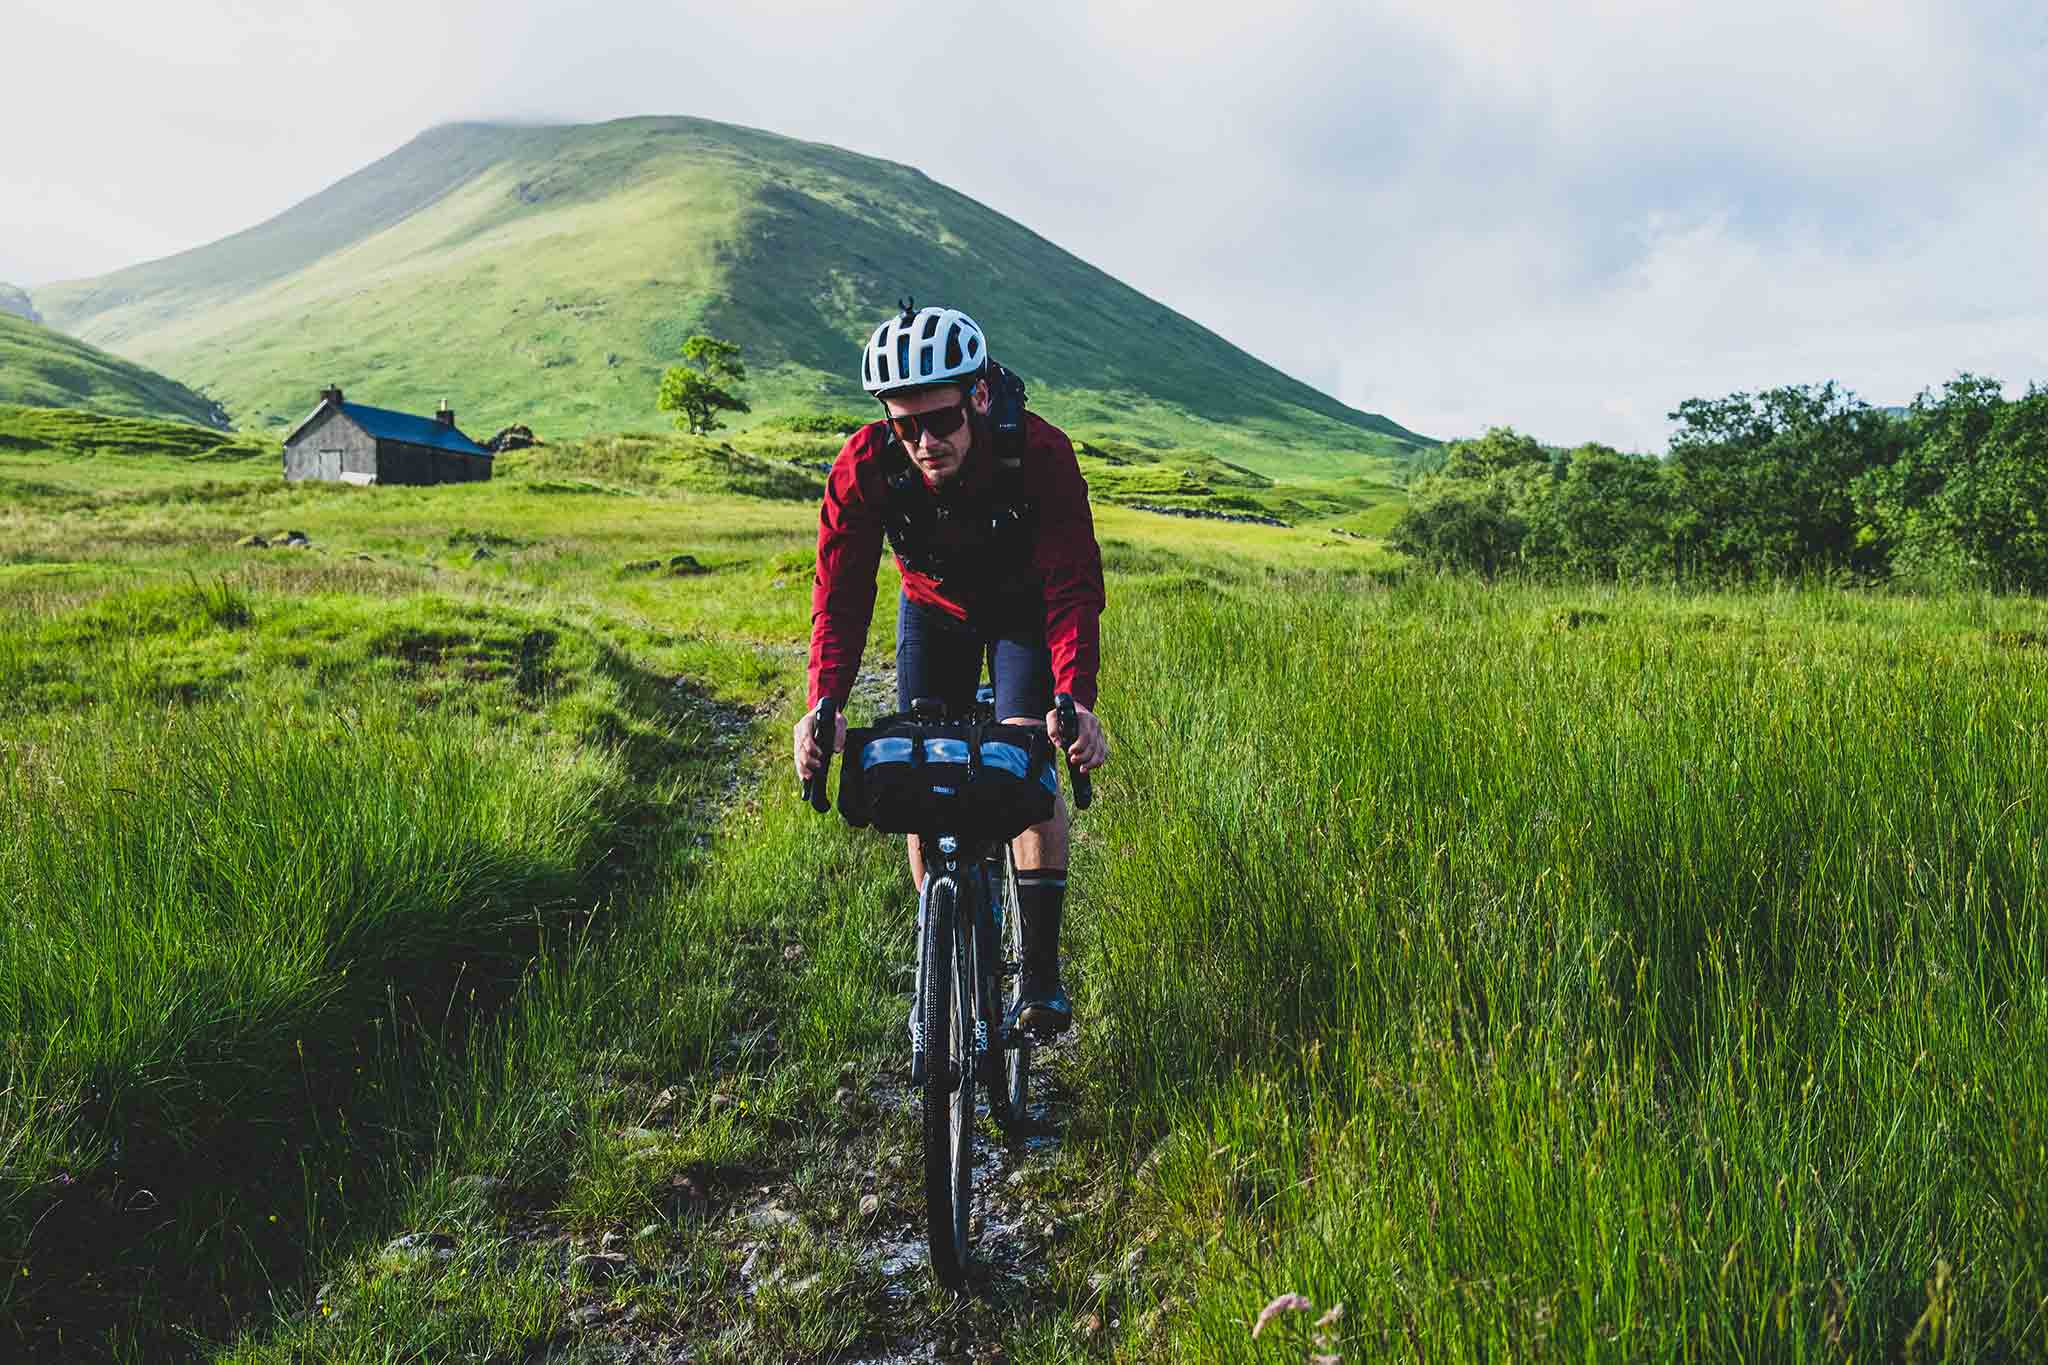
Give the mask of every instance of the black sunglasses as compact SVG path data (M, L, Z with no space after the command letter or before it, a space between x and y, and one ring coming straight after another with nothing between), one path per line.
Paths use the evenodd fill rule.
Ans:
M923 433L927 432L936 439L945 440L958 431L968 419L967 402L963 399L955 404L925 413L907 416L888 416L886 420L894 436L906 446L915 446Z

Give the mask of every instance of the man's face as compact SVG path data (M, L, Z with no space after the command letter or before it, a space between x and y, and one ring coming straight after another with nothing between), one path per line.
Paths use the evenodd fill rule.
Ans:
M928 430L921 430L915 443L906 443L906 449L930 486L941 489L959 476L973 443L973 422L962 422L951 435L941 439ZM970 393L964 397L956 385L947 385L883 398L884 407L891 418L914 417L932 413L957 412L963 402L969 404L973 412L985 415L989 408L989 393L986 381L976 381Z

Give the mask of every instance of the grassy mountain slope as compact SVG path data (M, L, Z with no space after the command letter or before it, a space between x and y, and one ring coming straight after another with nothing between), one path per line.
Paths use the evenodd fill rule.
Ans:
M0 310L0 403L47 408L78 408L117 416L175 418L225 430L227 423L219 405L164 375L7 311Z
M440 127L269 222L204 248L102 277L38 290L37 303L56 324L209 386L245 426L296 421L330 380L384 405L420 409L446 396L479 429L519 420L556 435L661 424L651 404L659 372L688 333L706 329L740 342L754 375L747 391L759 418L865 403L852 379L859 341L900 295L961 302L989 327L996 354L1032 382L1035 406L1079 435L1200 449L1267 474L1344 476L1427 443L1385 418L1353 410L1264 364L991 210L903 166L746 129L678 117L570 127Z

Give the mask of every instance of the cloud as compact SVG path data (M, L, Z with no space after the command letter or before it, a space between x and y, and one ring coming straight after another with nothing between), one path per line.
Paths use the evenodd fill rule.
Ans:
M247 227L441 121L465 117L585 120L657 111L731 120L914 164L1344 400L1440 435L1508 422L1551 439L1661 448L1667 410L1693 395L1832 378L1888 402L1970 367L2020 381L2048 370L2046 18L2011 0L1767 3L1273 0L1255 7L1172 0L1044 0L1028 9L876 3L656 4L231 3L93 7L25 0L23 80L0 89L0 124L26 119L42 134L0 163L0 278L91 272Z

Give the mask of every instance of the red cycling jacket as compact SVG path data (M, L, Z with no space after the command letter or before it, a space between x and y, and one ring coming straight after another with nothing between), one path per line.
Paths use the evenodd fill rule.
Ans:
M973 625L999 601L1025 596L1041 600L1056 691L1068 691L1083 707L1094 708L1099 660L1099 617L1106 603L1100 552L1095 539L1085 483L1067 435L1035 415L1026 413L1020 484L1024 495L1037 505L1037 522L1028 563L992 567L990 576L977 583L941 582L898 564L906 597ZM874 608L877 571L884 542L886 428L879 420L858 431L845 443L830 472L821 510L813 596L809 681L809 704L829 695L842 706L855 681ZM947 499L974 498L994 479L993 453L978 442Z

